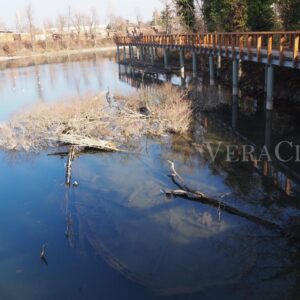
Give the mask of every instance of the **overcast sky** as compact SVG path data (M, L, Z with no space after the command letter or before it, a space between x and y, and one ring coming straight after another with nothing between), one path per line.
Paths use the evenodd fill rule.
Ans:
M34 16L37 23L42 25L42 21L47 18L52 19L60 13L66 13L67 11L68 4L70 4L74 11L79 11L89 13L91 7L95 7L97 9L100 19L100 23L107 23L107 15L112 12L116 15L122 16L123 18L131 20L136 20L137 12L143 20L150 20L154 9L156 8L161 9L163 5L160 0L30 0L32 1L24 0L0 0L1 7L0 14L0 22L4 22L7 27L14 28L15 24L15 16L16 12L21 12L30 2L34 9Z

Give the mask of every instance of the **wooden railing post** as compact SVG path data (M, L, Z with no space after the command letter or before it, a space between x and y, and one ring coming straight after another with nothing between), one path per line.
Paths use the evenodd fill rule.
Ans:
M268 35L268 40L267 55L267 60L268 64L271 64L272 62L272 55L273 51L272 53L273 41L273 35L271 34Z
M299 34L295 34L294 39L293 56L293 66L295 69L298 65L299 55Z
M243 45L244 37L242 34L239 38L239 58L242 59L243 57Z
M251 60L252 60L252 36L248 34L247 37L247 43L248 59Z
M280 38L279 54L279 64L280 66L283 65L284 59L284 50L285 36L283 33Z
M261 53L262 41L262 37L263 36L259 35L257 37L257 61L260 62L261 60Z
M231 46L232 50L231 48L232 54L232 59L235 59L235 55L236 57L235 52L235 41L236 43L235 39L236 41L236 36L232 35L231 38Z
M115 36L114 41L117 46L153 46L164 46L168 48L172 46L190 46L192 51L198 48L205 49L207 53L214 55L226 56L228 58L246 60L252 61L256 54L255 61L270 64L295 68L300 68L299 61L300 31L288 32L251 32L243 33L235 32L221 33L219 32L194 34L181 34L149 35L127 36Z

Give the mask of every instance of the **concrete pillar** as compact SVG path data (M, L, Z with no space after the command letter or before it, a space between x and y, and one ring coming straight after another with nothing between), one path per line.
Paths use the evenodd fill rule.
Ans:
M168 49L166 48L164 48L164 67L167 68L168 68L169 64L168 63Z
M209 65L210 81L210 85L214 85L215 84L214 75L214 69L213 56L211 53L209 56Z
M274 81L274 66L272 65L268 65L267 80L267 88L266 105L266 110L272 110L273 108L273 99Z
M193 74L193 78L197 78L197 56L196 51L193 51L192 54L192 62Z
M184 51L182 50L181 49L179 54L180 58L180 76L183 77L185 76L185 72L184 61Z
M117 62L120 63L120 49L118 45L117 46Z
M233 96L237 96L238 94L238 70L239 64L237 59L234 59L232 65L232 92Z
M217 58L217 77L220 78L221 76L221 65L222 59L221 55L218 55Z

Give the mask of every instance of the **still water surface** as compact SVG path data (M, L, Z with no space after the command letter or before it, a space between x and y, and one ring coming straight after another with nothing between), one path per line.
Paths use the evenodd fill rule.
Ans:
M196 150L186 139L171 136L158 140L142 140L139 154L112 154L102 153L81 155L74 160L71 179L79 182L79 187L66 188L64 183L66 157L48 156L48 152L38 154L27 154L0 152L0 299L206 299L299 299L300 267L299 246L296 242L280 237L277 233L239 217L228 214L221 209L179 198L166 198L160 191L165 188L176 188L168 176L169 172L167 160L174 161L177 169L190 185L215 198L221 197L224 202L282 225L292 218L299 217L298 181L293 177L291 190L287 191L258 170L236 164L212 163L205 154ZM107 90L129 92L139 86L124 69L120 70L112 55L94 55L75 61L18 68L11 68L0 71L0 120L8 120L14 112L40 101L54 101L72 97L82 97ZM231 131L216 121L216 115L207 115L205 141L231 141L236 138ZM39 255L42 244L46 244L47 264L40 260ZM287 174L271 167L278 173L286 180ZM226 91L221 92L221 101L226 102ZM195 123L194 140L199 139L197 127ZM208 88L203 85L202 92L207 96ZM217 91L212 91L214 97L220 96ZM226 124L226 112L221 114ZM67 227L69 231L69 237L64 236ZM179 79L174 76L171 80L175 82Z

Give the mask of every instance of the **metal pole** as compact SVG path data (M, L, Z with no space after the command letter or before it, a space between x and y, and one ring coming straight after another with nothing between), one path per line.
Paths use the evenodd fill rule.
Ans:
M266 108L268 110L272 110L273 108L273 99L274 81L274 69L273 65L269 65L268 68L267 77L267 91Z
M193 78L196 78L197 76L197 58L196 51L193 51L192 53L192 57L193 73Z
M233 82L232 87L232 92L233 96L239 95L238 94L238 73L239 63L237 59L235 59L233 60L232 69L232 78Z
M214 75L214 67L213 60L213 56L211 53L209 56L209 63L210 79L210 85L214 85L215 84Z

